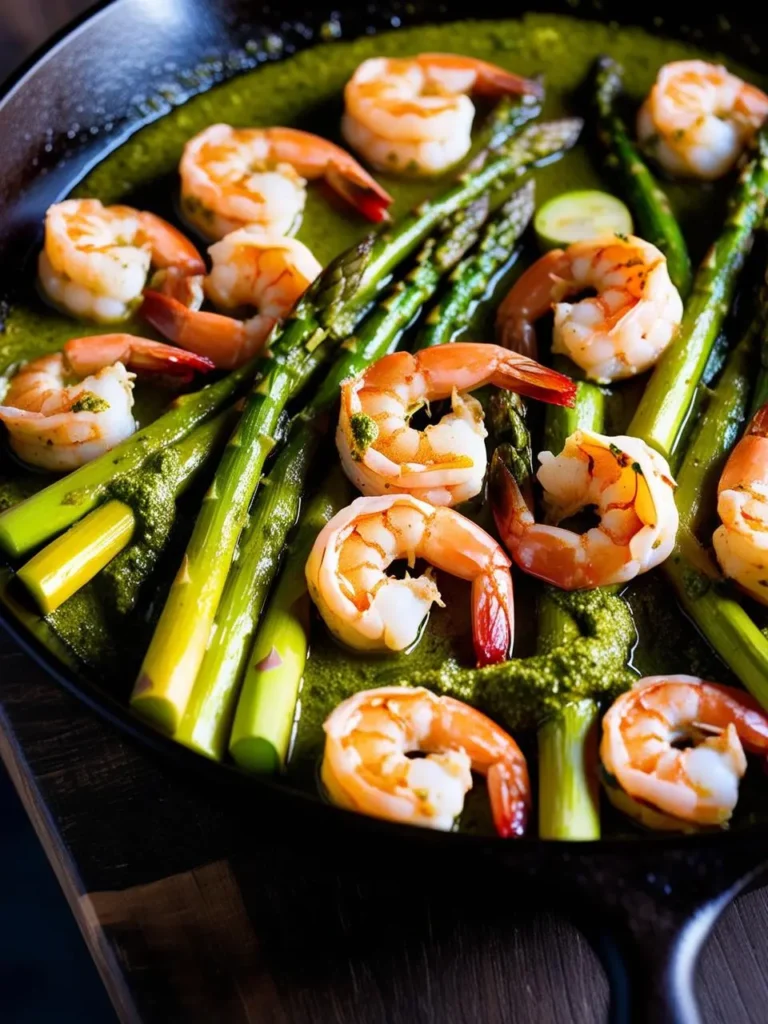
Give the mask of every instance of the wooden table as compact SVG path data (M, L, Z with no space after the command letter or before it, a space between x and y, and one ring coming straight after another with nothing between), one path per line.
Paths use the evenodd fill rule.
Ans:
M594 1022L606 1019L607 984L596 957L581 935L568 923L515 890L515 878L484 871L482 880L458 877L434 863L402 861L386 871L378 864L344 865L345 853L322 837L302 833L299 822L285 835L238 795L190 779L106 725L51 681L0 633L0 749L122 1020L150 1022L381 1024L436 1022ZM765 889L745 895L726 911L700 961L698 989L705 1021L733 1024L768 1020L768 900ZM4 0L0 13L0 71L86 5L82 0Z

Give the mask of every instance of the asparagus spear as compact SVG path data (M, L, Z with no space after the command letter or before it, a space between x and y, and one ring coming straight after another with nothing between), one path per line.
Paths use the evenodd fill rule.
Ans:
M611 57L602 57L596 62L593 87L598 135L607 153L607 165L616 171L634 213L641 237L654 244L665 254L671 279L685 300L690 290L692 274L690 259L685 241L665 193L658 184L630 139L625 124L616 111L616 102L621 92L623 68Z
M113 499L98 507L86 517L40 551L18 571L18 576L36 603L43 616L50 614L90 580L130 543L137 522L132 507Z
M132 707L167 733L174 733L206 650L214 618L240 534L265 461L275 442L274 435L281 415L289 399L299 392L325 358L328 328L336 312L356 290L371 249L371 240L365 240L327 267L299 303L286 328L271 343L261 374L249 395L239 423L228 442L211 485L205 497L180 568L174 580L145 658L131 698Z
M599 840L600 834L597 735L599 707L594 700L585 699L567 703L547 720L538 730L539 774L539 838L562 840Z
M223 755L232 707L256 624L275 574L288 532L296 521L306 479L327 423L327 414L338 398L340 383L389 351L428 297L433 294L443 273L456 263L477 238L477 232L488 212L488 201L480 199L454 216L442 239L427 241L414 268L404 281L397 283L364 323L358 337L351 339L326 377L312 403L294 420L286 447L277 460L243 534L236 563L230 572L215 620L215 628L174 738L217 760Z
M474 303L484 296L496 274L512 257L515 245L531 218L534 199L534 182L530 181L512 195L488 225L476 250L458 265L451 275L449 290L431 309L413 347L417 350L450 341L470 320Z
M698 271L678 335L659 361L631 422L628 433L642 438L669 460L674 452L704 370L731 304L739 274L751 246L754 233L764 214L768 189L768 125L758 133L755 154L743 171L732 195L724 228L718 240L714 243Z
M261 361L258 357L216 383L197 392L177 399L165 414L108 452L50 485L24 501L0 514L0 548L11 557L21 557L80 520L104 499L110 486L118 477L130 478L154 455L185 437L196 427L227 405L244 389L257 373Z
M122 493L104 503L40 551L18 571L17 575L35 600L42 614L48 615L109 564L121 581L119 596L113 601L120 612L128 612L133 605L138 588L155 564L173 520L173 508L176 500L192 482L211 455L222 443L234 420L231 409L205 422L176 444L148 460L135 477L109 486L108 493ZM148 525L143 514L147 505L162 506L160 537L152 536L152 543L147 544L147 532L157 532L158 524ZM138 527L139 536L132 545Z
M473 151L478 154L478 164L484 162L491 152L500 148L529 122L540 114L542 107L542 98L530 92L514 97L505 96L496 104L483 125L473 145Z
M768 709L768 640L752 620L746 610L729 594L711 557L693 533L698 526L700 495L714 475L718 475L734 438L734 424L743 422L747 407L754 352L755 332L751 330L730 357L692 438L679 476L677 501L681 522L675 549L664 565L664 572L675 588L682 606L720 656L761 704Z
M568 120L530 126L487 161L480 172L466 172L443 197L425 203L390 231L342 256L320 276L299 304L286 329L273 342L265 373L251 394L238 429L224 455L197 522L183 562L162 613L134 689L132 706L164 731L174 733L203 658L232 557L280 415L288 399L298 392L322 359L329 338L349 336L383 280L444 218L469 204L499 181L510 179L544 158L574 144L581 129L581 121Z
M540 728L538 734L539 764L539 833L542 838L591 840L600 838L599 793L596 770L597 758L597 723L599 708L595 701L583 699L565 705L554 713ZM548 406L545 415L544 445L546 449L556 453L561 451L568 436L579 429L602 431L604 418L604 395L598 386L579 381L574 407L557 409ZM572 617L553 597L551 591L545 589L539 601L538 648L543 655L568 644L578 636L578 629Z
M279 770L286 762L297 700L308 651L310 602L305 575L306 563L319 531L350 499L352 489L340 467L336 467L313 498L301 518L295 540L290 548L277 585L261 623L247 666L229 742L229 753L239 765L248 771L269 773Z

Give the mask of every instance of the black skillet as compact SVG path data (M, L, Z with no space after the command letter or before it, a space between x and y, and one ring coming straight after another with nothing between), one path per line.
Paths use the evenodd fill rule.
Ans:
M177 771L205 773L212 781L247 786L270 807L316 818L329 838L350 826L380 842L385 834L396 841L422 845L425 857L450 853L480 867L488 857L505 865L526 885L557 892L559 906L569 909L598 949L611 980L613 1017L654 1023L698 1021L692 985L697 954L716 917L732 897L759 876L768 863L768 827L735 829L729 834L673 838L653 837L588 844L543 842L532 838L513 842L458 835L446 836L359 819L268 780L246 778L234 769L214 765L146 728L104 691L68 669L0 608L0 624L60 683L112 723L166 756ZM159 116L187 96L274 56L263 43L270 33L280 36L285 55L315 43L331 9L306 10L292 0L281 0L276 9L242 0L113 0L62 35L23 69L0 102L0 314L29 251L39 246L44 208L67 192L89 167L145 122ZM759 40L750 37L754 5L730 0L727 22L714 12L686 14L686 4L669 0L651 9L633 8L630 21L722 51L747 64L760 62ZM498 3L419 3L352 5L338 14L344 38L403 24L500 15ZM627 21L626 3L596 0L577 6L570 2L541 3L536 7L599 20ZM526 7L514 3L504 5L504 16L513 17Z

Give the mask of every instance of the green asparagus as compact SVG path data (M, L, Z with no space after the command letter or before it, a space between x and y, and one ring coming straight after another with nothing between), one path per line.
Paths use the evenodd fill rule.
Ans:
M629 427L628 433L640 437L670 460L675 451L701 379L715 343L731 305L739 275L751 246L754 233L763 217L768 193L768 125L758 133L755 154L743 170L731 199L723 231L706 256L697 274L679 333L658 363Z
M665 254L671 278L684 300L690 291L692 275L690 259L685 241L665 193L658 184L630 139L625 124L616 111L616 102L622 90L622 67L610 57L602 57L596 62L593 86L597 128L600 140L608 155L607 163L617 173L635 216L640 236L655 245Z
M18 576L36 601L42 614L47 615L100 572L101 595L122 615L134 608L140 586L154 567L167 539L174 521L176 501L197 476L209 458L220 449L234 422L236 412L231 409L205 422L176 444L154 455L132 476L119 478L108 485L106 492L107 501L44 548L18 570Z
M351 499L352 488L338 466L325 480L301 517L295 540L290 548L277 585L261 623L247 666L229 742L229 753L239 765L250 772L276 772L285 765L298 695L308 651L310 603L305 576L306 563L319 531Z
M484 297L496 273L513 258L515 245L532 215L535 193L534 182L530 181L511 196L501 209L499 216L493 218L484 232L477 250L460 263L452 273L449 287L445 294L430 310L413 346L417 350L441 344L450 340L469 323L475 303Z
M542 838L591 840L600 838L599 791L596 772L597 758L596 740L599 709L595 701L583 699L565 705L556 711L539 730L539 833ZM591 383L579 382L573 408L549 406L545 415L544 448L559 454L569 435L580 429L602 432L604 420L604 395L600 388ZM567 645L578 636L578 629L572 617L547 588L539 600L538 649L543 654Z

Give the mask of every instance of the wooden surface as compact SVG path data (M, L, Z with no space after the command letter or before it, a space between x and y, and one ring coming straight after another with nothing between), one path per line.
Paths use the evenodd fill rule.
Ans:
M341 866L355 850L335 848L296 821L284 836L278 822L267 823L246 796L201 786L111 729L51 682L0 634L0 749L123 1021L149 1022L288 1022L292 1024L420 1024L424 1022L596 1022L607 1017L607 984L594 953L573 927L519 890L515 878L485 869L470 878L419 854L412 864L405 849L395 865L364 859L357 867ZM759 1024L768 1018L768 900L765 889L745 895L726 911L702 956L697 988L706 1022ZM0 74L85 5L79 0L2 0L0 7Z

